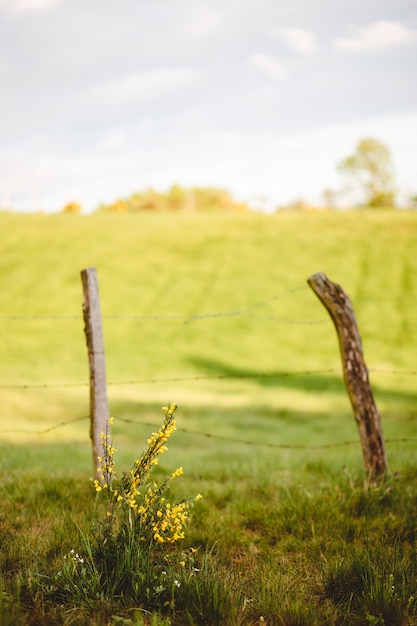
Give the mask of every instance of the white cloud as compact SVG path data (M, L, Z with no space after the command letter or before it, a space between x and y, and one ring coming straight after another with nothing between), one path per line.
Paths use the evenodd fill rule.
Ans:
M183 27L192 37L196 38L205 37L215 31L224 18L223 12L217 10L205 3L198 3L194 1L194 2L190 4L190 9L183 18Z
M276 57L262 53L255 53L249 57L248 62L250 65L262 73L272 78L276 79L285 80L288 75L288 69L284 63Z
M197 77L197 73L190 69L185 68L169 69L160 68L155 70L136 73L116 81L109 82L103 85L100 85L90 90L86 99L93 102L101 102L114 105L118 105L133 102L138 102L150 100L163 94L187 85L194 81Z
M297 28L289 28L285 29L281 29L273 31L273 34L277 36L287 44L291 50L301 55L308 56L314 54L317 48L315 37L312 32Z
M3 8L3 7L13 13L22 13L34 11L40 11L47 10L51 7L59 2L61 0L0 0L0 7Z
M352 28L353 36L344 38L337 38L334 42L334 46L338 51L343 52L378 51L415 42L417 41L417 31L409 28L398 22L384 21L378 21L362 28L356 26Z

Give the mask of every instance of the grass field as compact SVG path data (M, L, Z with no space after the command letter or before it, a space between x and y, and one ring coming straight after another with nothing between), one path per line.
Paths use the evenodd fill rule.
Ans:
M417 214L408 212L349 212L343 213L219 214L55 215L51 216L0 214L0 333L3 357L0 361L2 496L0 506L0 600L0 623L225 624L417 624L417 575L415 563L417 496L415 447L416 431L417 394L416 389ZM93 266L98 270L106 352L108 391L119 465L127 469L161 419L160 407L170 401L178 403L178 428L158 471L162 474L183 465L184 475L173 488L174 497L201 492L205 499L196 505L185 547L197 546L201 575L200 602L194 601L190 584L184 579L176 609L156 617L157 607L133 604L80 602L75 606L51 601L45 588L32 585L35 572L51 572L78 539L77 525L85 529L98 513L91 484L92 462L88 431L88 368L82 316L81 269ZM337 340L330 318L305 281L318 270L343 286L353 300L375 396L381 415L393 477L383 487L366 485L356 427L341 377Z

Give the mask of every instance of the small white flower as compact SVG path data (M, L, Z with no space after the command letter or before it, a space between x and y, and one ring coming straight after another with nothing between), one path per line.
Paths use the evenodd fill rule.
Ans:
M181 584L178 580L174 580L174 584L178 589L181 585Z

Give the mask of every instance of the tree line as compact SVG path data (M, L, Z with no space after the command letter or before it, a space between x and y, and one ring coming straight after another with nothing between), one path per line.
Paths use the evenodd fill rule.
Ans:
M324 205L328 208L336 208L340 196L350 197L349 205L355 207L378 209L397 208L397 193L395 182L394 164L390 149L383 142L371 137L365 137L358 142L353 153L344 158L336 167L346 182L341 192L328 189L323 192ZM252 210L248 204L236 201L227 190L210 187L184 187L174 184L165 193L149 188L140 192L136 192L125 198L119 198L108 204L102 203L96 210L100 212L122 213L177 211L201 211L208 212L215 211L246 212ZM302 200L296 200L285 207L276 207L291 209L310 209L309 203ZM81 205L72 201L63 208L64 213L81 213ZM410 207L417 208L417 196L410 197Z

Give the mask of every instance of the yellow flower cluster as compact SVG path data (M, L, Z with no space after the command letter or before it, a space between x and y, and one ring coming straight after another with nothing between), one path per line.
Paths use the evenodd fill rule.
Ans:
M171 474L171 479L175 479L177 477L181 476L183 473L183 469L184 468L180 467Z
M184 538L184 529L188 521L188 510L187 503L183 502L172 505L162 496L160 488L155 483L152 487L148 487L141 501L141 505L136 502L128 504L134 510L137 517L142 534L140 539L145 540L147 536L146 530L148 530L154 540L159 543L172 543Z
M175 412L177 408L178 408L176 404L172 403L169 404L169 405L162 407L162 410L168 415L172 416Z
M165 413L165 419L160 429L147 440L148 448L140 458L135 461L134 465L128 474L123 477L122 484L122 490L127 501L132 508L136 498L139 494L139 486L149 479L149 472L152 467L158 463L158 457L168 449L165 444L176 428L176 422L174 418L174 414L177 407L174 403L162 408Z
M168 503L163 511L159 510L157 512L157 520L153 519L152 529L154 534L153 536L154 540L160 543L166 542L169 543L173 543L185 537L184 530L189 518L187 506L185 502L180 503L172 506Z
M134 463L130 471L124 474L118 484L118 489L113 488L114 467L113 456L116 451L112 444L109 430L101 435L103 448L103 457L99 458L100 467L98 469L102 477L102 481L96 480L94 484L97 491L107 488L110 501L110 510L108 515L113 521L115 512L121 508L124 512L124 519L129 520L129 526L137 532L139 539L153 541L160 543L173 543L184 538L184 530L189 518L188 510L189 506L187 501L183 501L177 504L171 504L163 497L170 481L184 474L181 466L169 475L162 484L150 483L150 469L158 463L158 458L167 448L165 444L176 428L174 414L177 407L174 403L163 407L165 418L161 428L148 439L148 446L145 452ZM195 499L199 500L202 496L198 494Z

